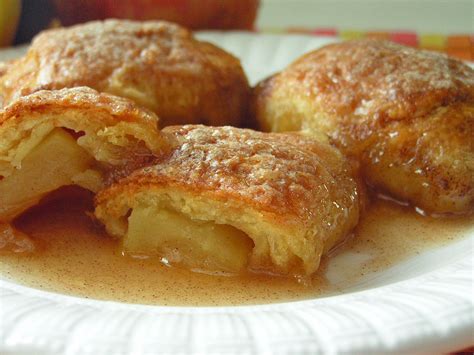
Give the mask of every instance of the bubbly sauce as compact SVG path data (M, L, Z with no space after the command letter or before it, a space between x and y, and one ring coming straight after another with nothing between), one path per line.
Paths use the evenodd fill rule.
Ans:
M351 238L347 240L322 261L320 269L308 283L304 284L292 280L266 275L220 276L194 273L161 264L157 258L137 259L121 256L119 243L108 236L85 214L91 207L87 199L80 200L71 207L71 203L58 201L49 203L26 214L16 225L36 242L37 250L31 254L11 253L0 254L0 270L3 278L34 288L88 298L143 304L193 306L260 304L313 298L337 294L360 288L364 278L375 275L404 260L429 249L442 246L474 230L474 222L469 218L437 219L420 216L409 209L388 201L376 200L371 205Z

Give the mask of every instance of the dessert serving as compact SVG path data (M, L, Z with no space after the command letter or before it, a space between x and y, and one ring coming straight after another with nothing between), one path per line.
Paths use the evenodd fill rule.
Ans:
M261 82L251 93L239 60L216 46L194 39L189 31L171 23L111 20L46 31L35 39L25 56L0 65L0 268L3 278L29 286L90 298L160 305L209 305L265 303L310 298L364 288L369 278L407 258L472 232L474 189L474 71L463 63L436 53L419 51L383 41L367 40L332 44L303 56L284 70ZM267 132L240 128L245 123Z
M77 185L94 192L100 191L109 174L119 167L138 166L155 154L161 153L167 149L167 143L158 130L158 117L128 100L106 94L101 94L89 88L74 88L55 91L40 91L28 96L21 97L0 111L0 222L8 222L29 208L37 204L48 194L63 186Z
M175 24L157 21L143 22L108 20L44 31L34 39L26 55L13 63L6 74L0 77L0 104L7 105L17 98L41 90L53 90L81 86L87 86L100 91L128 98L158 114L162 126L187 123L202 123L212 125L239 125L247 108L249 89L246 77L238 59L212 44L196 40L188 30Z
M272 134L227 127L187 126L166 127L163 132L174 136L179 143L172 153L160 159L158 163L138 170L98 194L95 214L105 225L108 232L113 236L124 238L124 250L129 253L150 255L156 253L171 263L183 264L192 269L237 273L247 269L292 275L311 275L318 267L321 256L353 229L359 218L360 193L351 166L339 152L328 144L294 134Z
M262 82L256 87L253 108L258 127L264 130L277 132L288 131L324 132L345 154L359 160L363 174L368 184L400 201L407 201L427 213L473 213L474 206L474 70L460 61L438 53L418 50L379 40L360 40L329 45L304 55L281 72Z

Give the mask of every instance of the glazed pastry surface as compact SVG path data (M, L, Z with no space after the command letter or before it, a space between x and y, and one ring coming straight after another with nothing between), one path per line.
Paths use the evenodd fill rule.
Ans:
M7 72L12 63L12 61L4 61L6 62L0 61L0 81L3 75L4 76ZM0 91L0 108L4 106L4 96L1 90Z
M194 39L191 32L177 25L162 21L138 22L123 20L109 20L102 22L92 22L67 28L54 29L42 32L33 41L26 55L11 66L7 74L0 78L0 92L4 97L4 106L17 98L41 90L50 90L82 86L87 86L97 90L128 98L158 114L162 125L189 123L203 123L211 125L238 125L246 112L249 89L246 77L238 59L214 45Z
M347 155L355 158L361 163L362 171L368 184L396 199L409 202L429 213L470 213L474 208L474 71L464 63L439 53L418 50L379 40L361 40L329 45L305 55L281 72L260 83L254 91L253 111L257 126L266 131L290 131L323 132Z
M109 234L125 239L125 247L136 244L132 238L142 238L136 234L136 218L141 218L141 226L154 224L157 217L167 221L164 228L172 229L167 222L176 221L174 229L180 240L194 237L183 237L180 231L197 225L201 228L232 228L221 232L233 241L226 244L241 256L225 265L232 266L230 271L240 271L243 267L288 275L309 275L318 268L321 255L349 233L358 222L361 197L358 184L352 176L353 168L339 152L328 144L296 134L273 134L229 127L211 127L187 125L167 127L162 132L174 136L178 143L174 150L151 166L138 170L97 195L95 214L105 225ZM167 258L182 260L184 256L170 255L172 251L179 254L184 247L167 240L164 247L148 240L144 245L153 246ZM207 251L208 264L205 258L199 268L205 268L222 252L218 245L224 240L217 237ZM137 248L133 251L149 254L157 251ZM160 235L160 227L157 225L155 240L166 238ZM250 246L244 239L252 241Z
M152 113L125 99L106 94L101 94L89 88L74 88L55 91L41 91L20 98L0 111L0 221L8 221L38 202L48 193L65 185L79 185L94 192L102 188L108 173L117 167L138 166L144 161L169 149L167 141L158 130L158 118Z

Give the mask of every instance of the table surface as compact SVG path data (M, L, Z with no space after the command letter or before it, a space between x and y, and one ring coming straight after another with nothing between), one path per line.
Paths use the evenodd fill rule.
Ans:
M275 32L279 33L294 32L311 34L336 36L345 39L353 39L367 37L374 37L388 39L402 44L424 49L440 51L464 60L474 61L474 0L319 0L262 0L260 11L256 25L257 30L265 32Z
M261 0L262 4L257 24L260 27L289 27L294 26L317 27L332 27L356 30L368 30L395 31L404 30L425 33L437 33L446 35L455 34L472 34L474 30L474 0L468 0Z

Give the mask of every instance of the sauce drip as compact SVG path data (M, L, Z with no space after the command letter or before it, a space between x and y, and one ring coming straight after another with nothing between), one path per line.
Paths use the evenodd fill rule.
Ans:
M78 199L73 206L63 201L52 201L28 213L16 223L17 227L29 235L39 247L34 253L0 254L0 272L4 278L30 287L82 297L131 303L160 305L199 306L259 304L314 298L342 293L365 288L364 282L396 264L426 250L445 245L474 231L474 222L467 218L436 219L417 215L413 210L388 201L376 200L369 208L354 234L323 260L320 268L307 285L292 280L260 274L236 276L220 276L192 273L178 268L165 266L157 258L139 259L121 256L119 243L105 234L84 212L91 209L90 199Z

